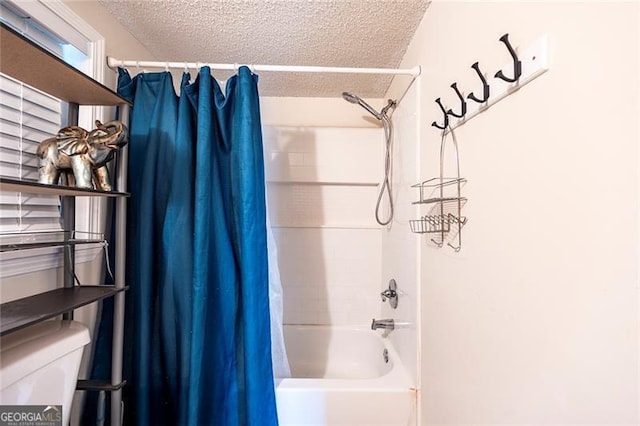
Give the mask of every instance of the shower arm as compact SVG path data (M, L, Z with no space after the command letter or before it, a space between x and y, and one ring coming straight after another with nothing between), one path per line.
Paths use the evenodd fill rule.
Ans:
M388 110L397 106L397 102L395 100L389 99L388 98L387 105L381 110L380 114L383 115L387 115Z

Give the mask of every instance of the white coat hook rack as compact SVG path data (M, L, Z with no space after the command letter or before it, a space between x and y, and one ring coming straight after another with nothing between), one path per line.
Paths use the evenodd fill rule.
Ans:
M504 44L512 59L499 70L489 82L482 72L479 63L475 62L471 67L478 74L481 84L477 87L464 98L455 82L451 85L461 102L460 112L456 113L444 107L440 97L436 100L443 114L442 125L434 121L432 125L442 130L446 134L488 109L496 103L517 91L522 87L543 74L549 69L548 50L548 36L544 35L539 38L527 48L518 52L511 44L509 40L509 34L505 34L498 40ZM466 99L473 101L468 103Z

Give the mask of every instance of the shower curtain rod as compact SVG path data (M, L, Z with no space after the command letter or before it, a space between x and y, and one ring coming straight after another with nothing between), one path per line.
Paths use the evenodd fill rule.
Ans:
M408 75L416 77L422 72L419 66L407 69L381 68L332 67L316 66L298 66L276 65L246 65L253 71L276 72L328 73L355 74L375 74ZM120 67L129 68L133 67L140 68L186 69L194 68L198 69L204 66L208 66L212 69L221 70L230 70L235 71L244 64L224 64L193 62L172 62L121 60L111 57L107 57L108 67L113 68Z

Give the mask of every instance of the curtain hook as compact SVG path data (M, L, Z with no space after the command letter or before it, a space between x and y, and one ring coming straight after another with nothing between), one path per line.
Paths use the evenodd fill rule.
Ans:
M188 71L188 64L186 61L184 64L184 72L187 73L188 73L189 69Z
M136 60L136 65L137 73L143 73L141 74L147 73L147 70L145 69L141 69L140 66L140 61Z
M165 65L165 71L168 72L169 72L169 62L166 62Z
M233 68L234 66L234 72L237 73L238 73L239 69L239 65L238 63L234 63Z

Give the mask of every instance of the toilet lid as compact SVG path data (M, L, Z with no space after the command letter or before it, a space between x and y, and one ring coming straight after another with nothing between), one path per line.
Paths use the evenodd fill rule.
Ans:
M76 321L60 320L50 320L33 325L0 338L0 389L4 389L29 374L62 357L88 344L90 340L89 332L86 326Z

